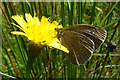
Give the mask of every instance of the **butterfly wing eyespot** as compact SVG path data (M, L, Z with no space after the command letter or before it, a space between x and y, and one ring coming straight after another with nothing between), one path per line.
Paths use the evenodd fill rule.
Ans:
M92 31L90 31L90 34L94 34L94 32Z

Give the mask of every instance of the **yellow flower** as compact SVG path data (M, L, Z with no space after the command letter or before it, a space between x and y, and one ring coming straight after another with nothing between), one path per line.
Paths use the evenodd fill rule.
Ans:
M37 16L36 18L35 14L33 18L30 14L25 13L27 14L25 14L26 22L22 16L16 15L12 16L12 20L13 19L20 25L17 25L13 23L12 24L19 28L20 30L21 28L21 32L19 31L12 31L11 33L13 34L26 36L27 38L36 44L40 45L38 46L44 46L42 45L47 46L48 46L56 48L61 50L67 53L69 53L68 49L62 45L61 44L57 37L57 30L56 32L55 28L63 28L60 24L59 26L57 21L52 21L54 22L50 23L49 18L47 18L44 16L43 15L40 22Z

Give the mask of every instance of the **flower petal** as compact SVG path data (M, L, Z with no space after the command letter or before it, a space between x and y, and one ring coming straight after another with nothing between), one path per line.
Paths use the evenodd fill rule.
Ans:
M63 51L67 53L69 53L69 50L63 46L61 45L59 44L61 43L54 42L52 43L50 43L49 46L56 48Z
M20 29L25 32L25 30L21 27L20 26L13 23L10 24L12 24Z
M27 38L27 35L25 33L17 31L12 31L11 33L13 34L26 36Z
M27 24L23 17L18 15L16 15L12 16L12 18L25 30L27 26Z

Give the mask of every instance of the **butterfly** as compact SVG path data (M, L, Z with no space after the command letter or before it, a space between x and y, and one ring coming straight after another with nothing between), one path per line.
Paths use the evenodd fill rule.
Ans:
M58 31L57 36L62 45L66 47L69 51L69 53L67 55L69 56L70 60L74 65L78 65L86 63L89 59L90 60L92 55L95 50L99 48L99 47L105 40L107 35L107 31L103 28L98 26L91 25L82 24L78 25L75 25L69 26L62 28L58 29L57 27L56 29L57 33Z

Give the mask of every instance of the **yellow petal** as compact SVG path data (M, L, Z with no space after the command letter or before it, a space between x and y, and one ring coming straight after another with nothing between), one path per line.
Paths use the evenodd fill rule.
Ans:
M13 31L10 33L14 34L19 35L27 36L25 33L17 31Z
M63 51L67 53L69 53L69 50L65 47L56 42L52 42L54 43L50 43L49 46L56 48Z
M27 25L27 24L23 17L18 15L15 15L11 17L24 29L26 29Z
M20 29L25 32L25 30L21 27L20 26L13 23L10 24L12 24Z

